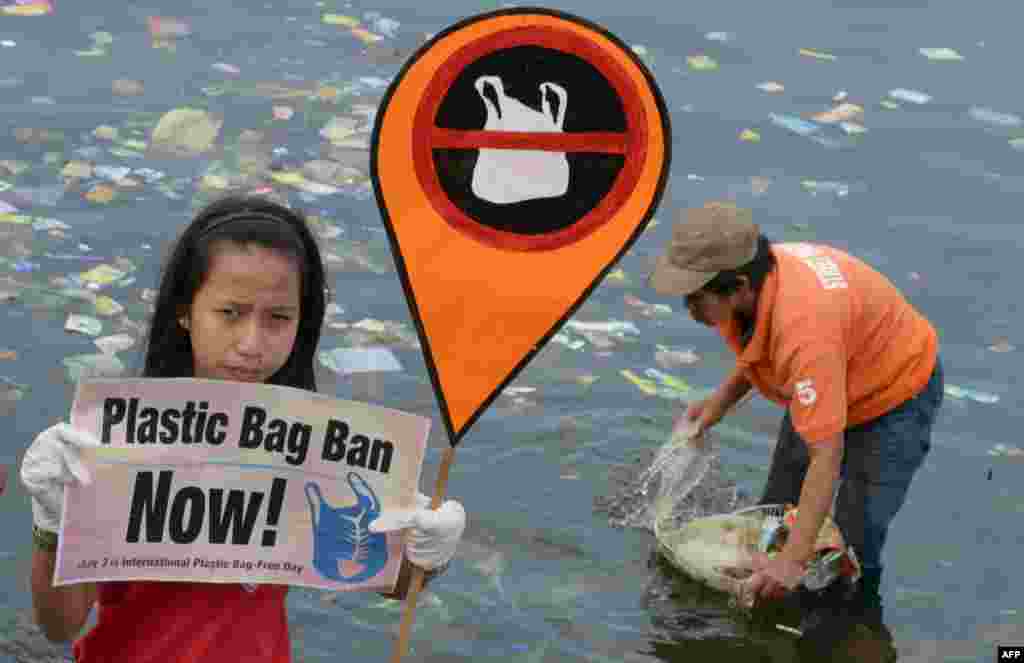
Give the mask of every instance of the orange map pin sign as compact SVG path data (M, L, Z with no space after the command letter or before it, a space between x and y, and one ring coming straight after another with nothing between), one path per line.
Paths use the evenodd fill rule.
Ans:
M646 227L663 193L670 164L670 116L652 75L628 46L597 24L565 13L539 8L513 8L470 17L436 35L407 61L387 92L376 117L372 143L371 170L375 193L452 446L456 446L469 427L579 306Z

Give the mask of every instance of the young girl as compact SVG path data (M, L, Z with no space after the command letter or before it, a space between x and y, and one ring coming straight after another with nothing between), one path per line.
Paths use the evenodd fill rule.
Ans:
M315 391L314 358L325 313L326 283L320 252L302 215L270 201L248 197L228 197L201 210L176 243L162 278L150 326L143 377L188 377L274 384ZM52 583L65 482L91 480L77 450L99 444L95 437L61 422L41 433L25 454L20 477L32 496L34 523L31 585L35 619L50 640L66 641L78 635L96 602L99 606L96 626L74 643L75 661L175 662L232 661L283 663L291 661L285 602L288 586L166 582L110 582L54 587ZM427 579L450 562L465 526L465 512L457 501L449 501L433 512L424 496L418 495L419 509L412 513L405 560L393 598L403 598L411 575L410 562L428 570Z

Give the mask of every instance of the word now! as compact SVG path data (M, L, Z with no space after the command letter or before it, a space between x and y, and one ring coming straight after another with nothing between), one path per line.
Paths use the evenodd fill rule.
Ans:
M208 543L245 545L250 541L266 495L262 491L226 490L219 488L203 489L197 486L180 486L172 496L173 470L160 471L154 488L154 471L137 472L132 495L130 516L125 539L126 543L139 543L144 528L146 543L162 543L166 534L171 542L178 544L190 544L196 541L207 524ZM268 547L276 545L276 528L279 519L287 484L287 479L274 478L270 490L261 545Z

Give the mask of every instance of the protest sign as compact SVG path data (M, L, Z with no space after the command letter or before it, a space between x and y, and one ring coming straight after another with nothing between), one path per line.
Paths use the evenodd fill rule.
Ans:
M456 446L473 423L575 311L645 229L661 198L670 167L671 133L666 105L650 71L628 45L599 25L567 13L541 8L515 7L473 16L440 32L411 57L389 87L376 116L371 151L371 173L378 204L452 447Z
M537 7L511 7L469 17L433 35L406 63L392 82L376 114L371 147L371 176L378 205L450 442L438 472L434 509L442 500L455 449L469 428L561 327L648 226L663 192L669 172L672 140L667 107L651 72L628 45L599 25L568 13ZM407 647L422 573L412 575L393 663L400 661Z
M288 584L340 591L393 590L402 561L402 532L373 533L367 528L385 510L414 508L430 421L426 418L372 405L340 400L289 387L192 379L89 380L79 383L71 415L71 425L96 435L102 446L83 455L94 480L88 485L67 485L55 574L55 585L100 581L135 580Z

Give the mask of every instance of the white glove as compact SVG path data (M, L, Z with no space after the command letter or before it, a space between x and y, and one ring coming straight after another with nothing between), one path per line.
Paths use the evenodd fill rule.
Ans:
M91 475L81 459L80 449L90 447L97 447L101 444L93 435L73 428L68 423L59 423L40 433L26 452L21 467L21 481L32 497L33 520L36 526L46 531L59 532L60 528L65 484L76 480L85 485L91 484Z
M370 532L381 532L399 529L410 528L405 549L406 554L411 563L429 571L446 565L453 558L466 525L466 516L464 508L458 501L450 500L444 502L437 511L430 508L431 499L419 492L416 497L418 508L407 510L392 510L384 512L370 524Z

